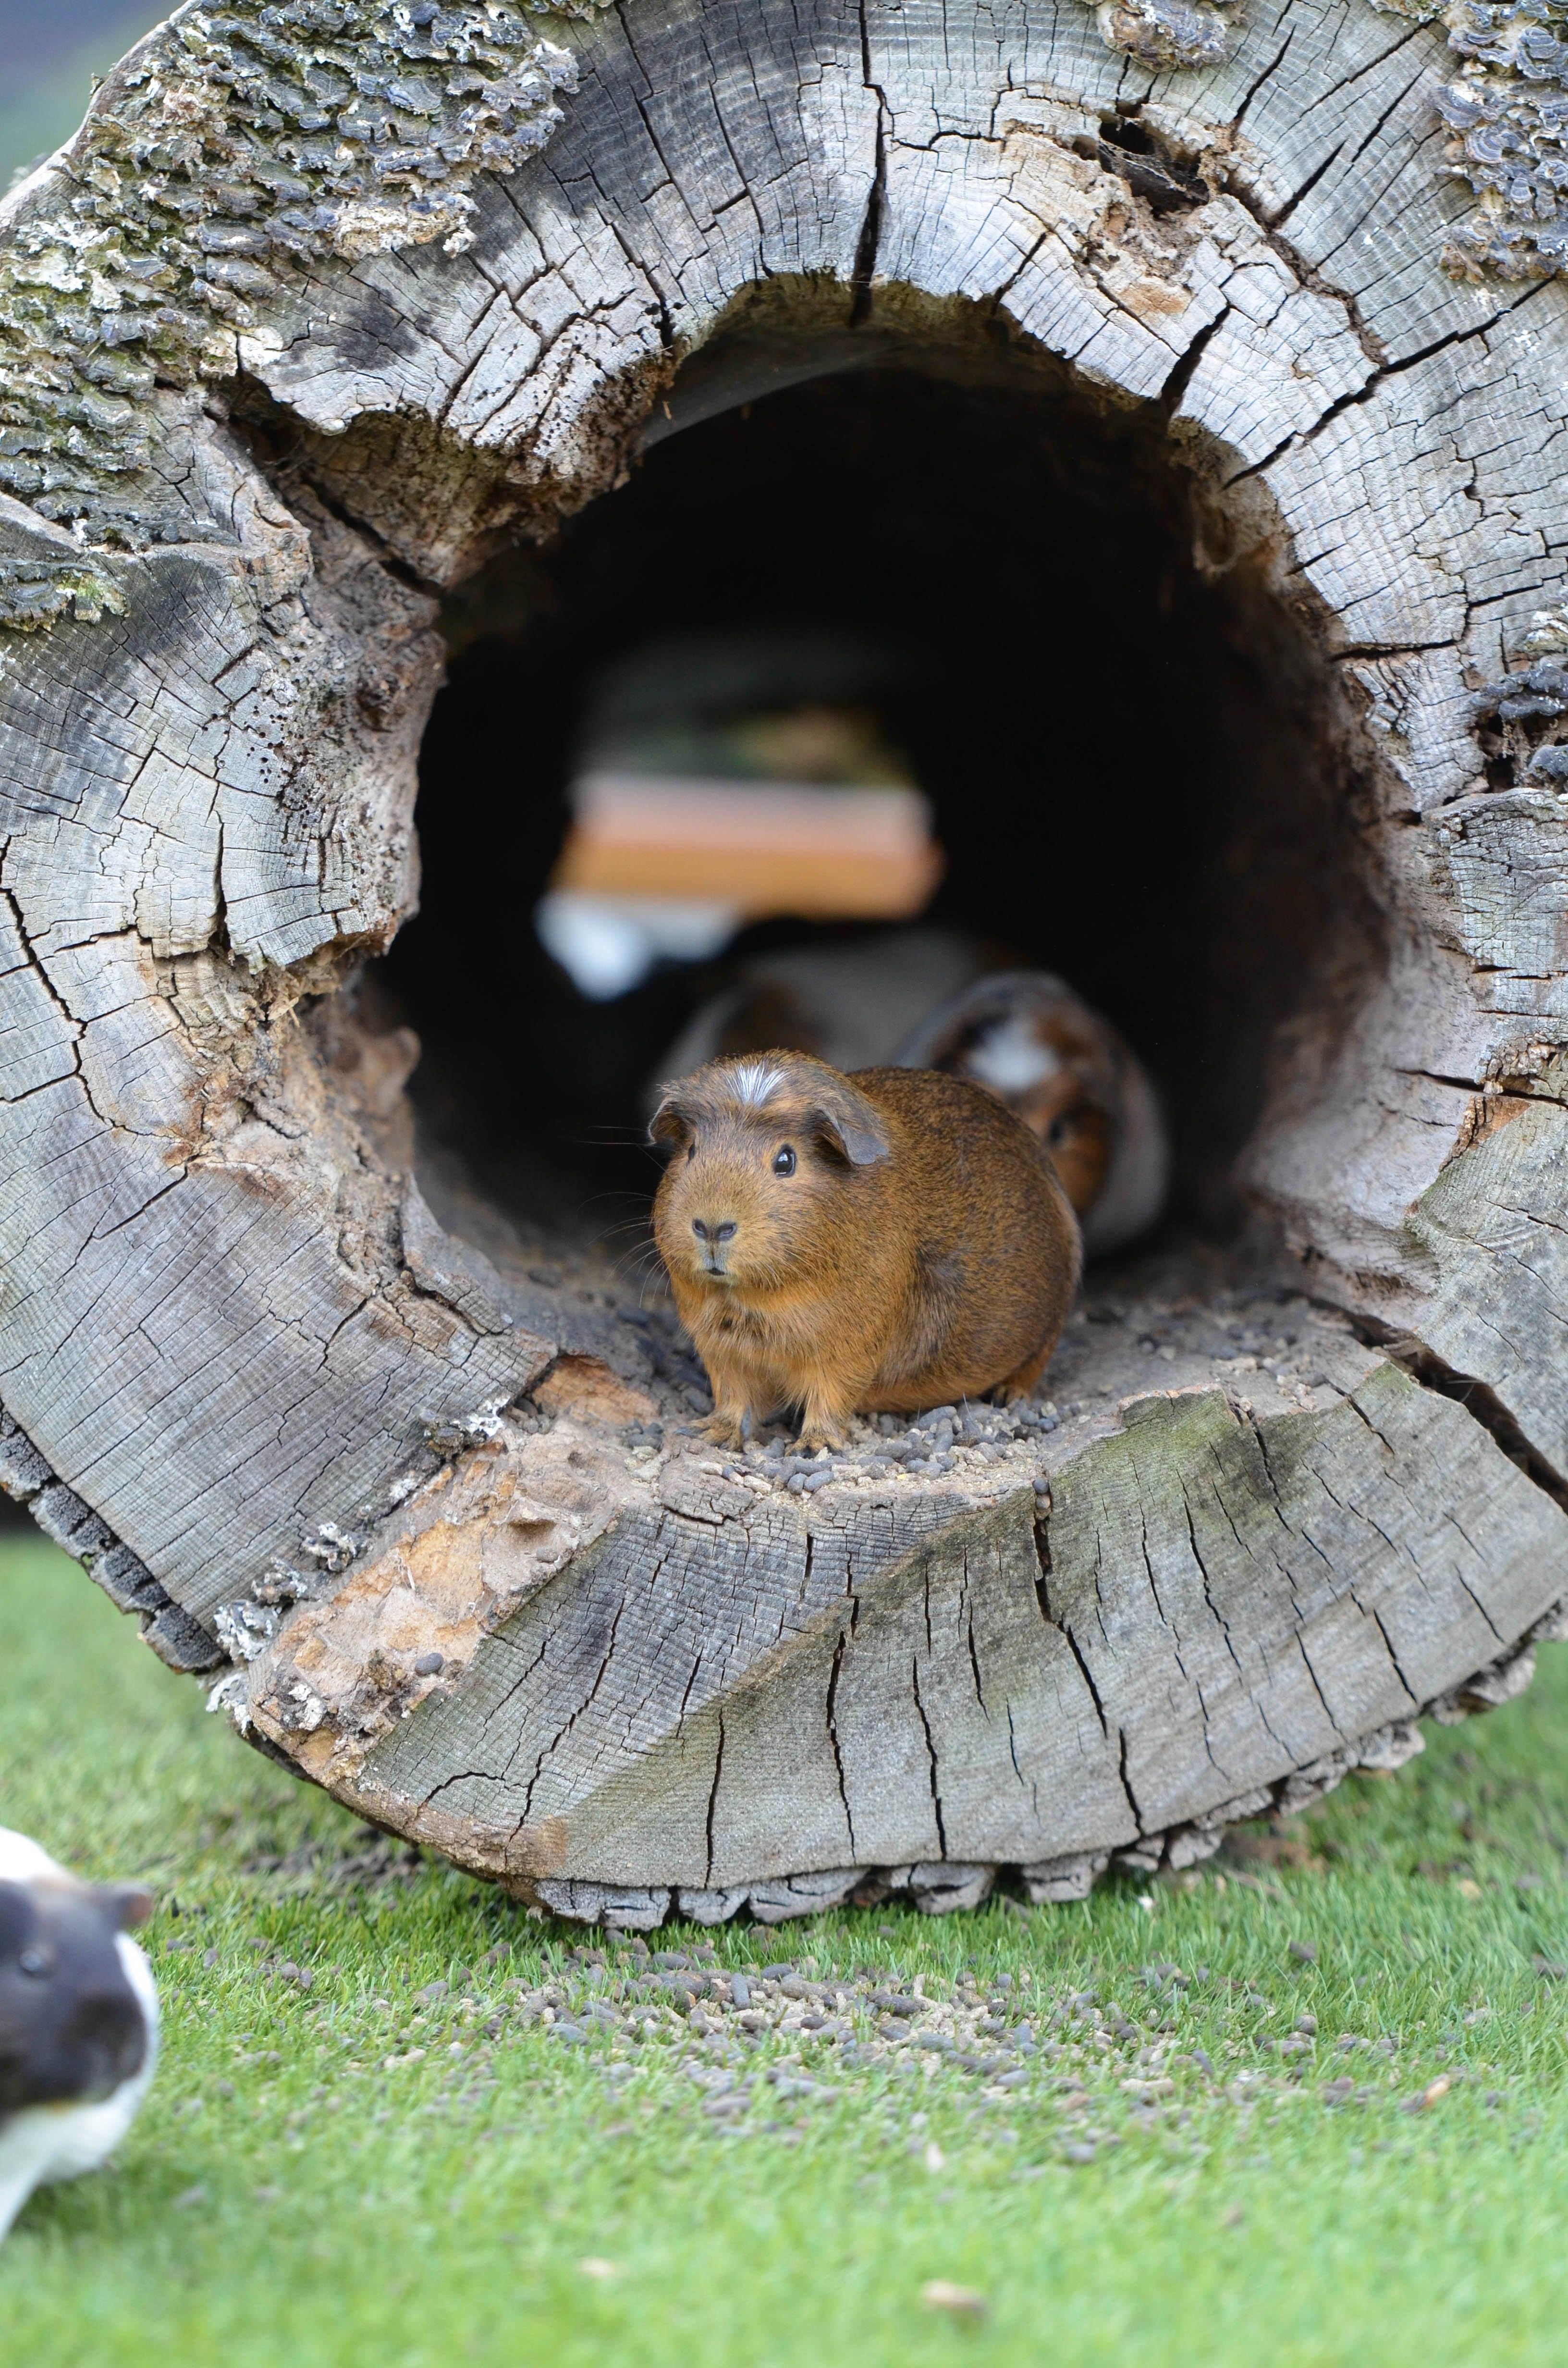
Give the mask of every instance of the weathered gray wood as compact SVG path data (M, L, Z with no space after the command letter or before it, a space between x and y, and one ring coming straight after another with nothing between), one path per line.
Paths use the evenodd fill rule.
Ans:
M1544 1045L1523 1056L1503 1087L1482 1099L1481 1138L1438 1178L1412 1212L1411 1231L1435 1258L1442 1282L1421 1318L1420 1342L1457 1375L1482 1383L1559 1483L1568 1476L1568 1395L1561 1382L1568 1341L1568 1072Z
M1559 549L1568 334L1561 287L1443 269L1474 201L1450 171L1432 96L1457 70L1442 29L1351 1L1267 0L1246 13L1036 6L778 0L496 18L460 4L426 28L360 0L312 32L250 0L217 17L193 1L108 81L74 148L0 210L0 1471L184 1668L237 1656L223 1699L300 1766L376 1816L580 1914L779 1914L896 1880L933 1907L974 1898L1008 1864L1042 1897L1072 1896L1114 1851L1141 1865L1200 1854L1225 1816L1407 1751L1417 1712L1504 1698L1567 1578L1568 1365L1561 1335L1568 874L1555 776L1518 751L1511 787L1488 782L1473 694L1525 651L1568 647ZM1193 481L1206 564L1251 569L1312 645L1324 760L1359 783L1358 859L1388 948L1353 1008L1305 1008L1244 1173L1310 1285L1399 1360L1327 1330L1323 1382L1229 1376L1193 1347L1152 1388L1120 1335L1069 1340L1051 1385L1078 1414L945 1475L837 1483L809 1497L699 1466L636 1329L453 1239L409 1176L396 1051L358 1033L347 984L412 905L414 753L441 666L433 600L503 533L533 531L611 483L633 447L757 384L876 351L976 370L1002 328L1013 368L1063 367L1111 405L1157 408ZM1135 195L1100 129L1119 104L1206 183L1208 200L1158 214ZM276 483L224 414L238 367L291 428ZM324 144L301 73L343 83ZM675 376L718 332L735 339L708 379ZM449 74L478 61L489 95L472 108Z
M602 1426L564 1414L549 1431L497 1439L409 1508L401 1540L328 1602L296 1611L254 1661L235 1702L347 1801L401 1830L462 1850L534 1896L558 1880L742 1896L753 1880L938 1864L1035 1866L1133 1853L1201 1856L1229 1814L1337 1772L1513 1648L1555 1605L1568 1567L1568 1519L1468 1414L1385 1360L1328 1333L1312 1345L1340 1371L1294 1407L1264 1380L1265 1413L1218 1385L1131 1396L1117 1414L1068 1423L1045 1449L1050 1502L1037 1504L1030 1454L931 1484L868 1489L850 1461L842 1486L794 1498L690 1447L638 1472ZM480 1554L490 1600L475 1622ZM1096 1343L1087 1371L1116 1370Z

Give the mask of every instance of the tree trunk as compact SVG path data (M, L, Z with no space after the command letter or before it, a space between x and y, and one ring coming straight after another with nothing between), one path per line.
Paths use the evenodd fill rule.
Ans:
M1433 24L1323 0L1258 0L1240 25L1216 6L645 5L503 21L460 4L422 28L358 0L307 34L250 0L212 19L193 1L110 76L75 142L0 209L0 669L1 1478L257 1739L366 1814L564 1913L631 1923L801 1909L903 1886L931 1908L972 1902L1007 1868L1040 1899L1078 1896L1103 1866L1190 1862L1235 1818L1420 1748L1415 1723L1504 1700L1567 1595L1568 753L1556 757L1568 623L1555 552L1568 333L1545 233L1455 178L1434 106L1462 71ZM415 757L443 664L437 604L503 544L544 538L665 437L795 381L892 361L960 382L1049 384L1153 453L1182 493L1201 570L1231 584L1312 718L1346 908L1374 916L1290 988L1267 1100L1236 1169L1276 1247L1275 1279L1194 1252L1095 1285L1046 1380L1055 1415L953 1446L948 1469L891 1470L869 1434L820 1483L699 1447L680 1344L562 1250L542 1283L490 1214L413 1167L405 1036L369 1027L354 983L415 904ZM1473 68L1448 117L1509 95L1506 68Z

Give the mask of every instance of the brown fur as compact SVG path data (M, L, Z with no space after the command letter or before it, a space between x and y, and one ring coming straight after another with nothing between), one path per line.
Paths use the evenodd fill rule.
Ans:
M1058 1339L1076 1287L1081 1255L1075 1221L1052 1167L1028 1129L990 1095L966 1081L924 1070L875 1067L846 1076L806 1054L780 1052L713 1061L667 1089L651 1132L675 1151L654 1201L654 1232L680 1315L704 1360L715 1400L708 1436L736 1444L746 1418L796 1405L807 1445L838 1444L854 1411L912 1412L989 1392L1017 1396L1032 1387ZM795 1154L795 1173L781 1177L772 1164L786 1145Z
M1008 1098L1000 1096L1044 1145L1076 1213L1082 1217L1096 1202L1105 1184L1111 1152L1111 1122L1107 1109L1085 1077L1088 1051L1068 1028L1051 1030L1040 1022L1038 1033L1062 1056L1064 1065L1034 1086ZM997 1090L977 1079L984 1091Z

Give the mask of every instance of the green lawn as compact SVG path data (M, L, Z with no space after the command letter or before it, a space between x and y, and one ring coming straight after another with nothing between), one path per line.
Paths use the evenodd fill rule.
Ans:
M174 0L66 0L40 23L40 11L31 11L25 35L16 15L0 10L0 44L6 45L0 79L0 195L15 175L72 136L85 113L94 85L152 27L172 12Z
M1494 1716L1429 1736L1426 1756L1392 1781L1355 1780L1294 1832L1246 1836L1214 1873L1105 1889L1085 1907L928 1919L886 1908L781 1928L662 1931L650 1943L752 1974L760 2031L743 2033L732 2004L694 2032L678 1997L630 2044L625 2003L650 1964L638 1950L532 1918L494 1892L392 1848L251 1752L148 1655L74 1566L40 1543L0 1545L0 1817L86 1872L152 1877L162 1902L148 1936L166 2003L166 2053L153 2095L116 2169L33 2199L0 2257L0 2354L8 2363L339 2368L547 2363L1080 2363L1559 2362L1568 2349L1567 1981L1568 1651L1548 1647L1535 1689ZM935 2028L949 1999L995 2000L1007 2081L876 2032L909 2027L861 2009L868 1989L907 1992L919 1976ZM776 2030L790 2003L759 1970L780 1962L855 1993L833 2036ZM983 2317L922 2302L933 2279L983 2296ZM552 2036L538 2017L551 2001L566 2021L601 2000L581 2043Z

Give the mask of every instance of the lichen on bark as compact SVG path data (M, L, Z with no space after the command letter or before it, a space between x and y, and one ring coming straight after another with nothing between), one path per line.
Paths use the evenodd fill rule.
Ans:
M564 18L592 17L604 0L569 0L548 10L517 0L191 0L131 51L100 89L77 137L0 206L0 492L71 534L75 552L45 551L13 514L0 520L0 623L34 627L69 610L88 618L117 605L114 557L172 542L225 541L221 514L176 466L159 471L162 417L182 392L234 370L238 336L256 328L286 277L332 257L347 259L440 238L454 254L469 242L474 175L513 172L541 147L562 117L558 97L576 83Z
M1568 256L1568 8L1560 0L1460 0L1444 14L1450 47L1467 62L1457 76L1437 92L1437 110L1450 132L1449 161L1481 199L1475 213L1453 230L1443 262L1457 277L1480 278L1490 272L1510 280L1534 280L1561 271Z
M1108 46L1150 65L1166 70L1220 65L1229 54L1235 22L1218 0L1107 0L1097 12L1100 29Z

